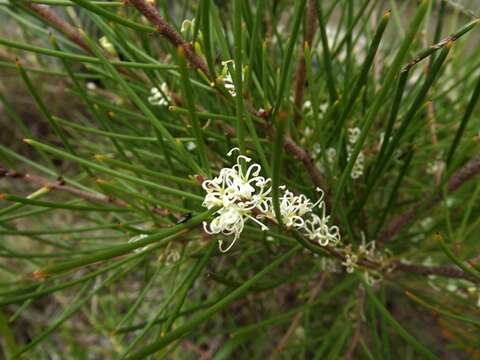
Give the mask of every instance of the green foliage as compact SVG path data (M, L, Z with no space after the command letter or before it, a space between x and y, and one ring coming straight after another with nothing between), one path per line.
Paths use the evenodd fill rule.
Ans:
M480 61L478 23L466 0L464 8L449 0L397 1L299 1L180 1L0 0L0 18L6 25L0 31L0 342L4 358L155 358L303 358L314 359L477 358L480 345L480 265L478 241L480 198ZM210 206L205 197L215 186L207 181L222 176L230 181L220 203ZM266 190L261 200L250 198L248 192ZM259 200L253 211L240 206ZM243 194L228 204L232 191ZM220 217L233 208L233 215Z

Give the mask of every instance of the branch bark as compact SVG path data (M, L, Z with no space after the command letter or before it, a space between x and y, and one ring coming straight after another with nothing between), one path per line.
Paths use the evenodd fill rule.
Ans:
M94 203L111 204L121 207L127 207L128 205L126 202L103 195L81 190L71 186L67 185L63 178L59 178L54 181L49 180L40 176L30 173L24 173L8 170L0 164L0 178L3 177L14 179L21 179L27 182L35 185L69 193L78 197Z
M49 23L58 30L64 34L67 38L87 52L87 53L92 54L92 52L90 48L83 38L78 29L68 23L54 12L48 5L42 5L29 3L25 6Z
M442 198L441 194L436 194L425 200L421 200L414 204L411 208L395 218L379 233L378 240L381 242L386 242L391 240L403 230L408 225L415 219L420 212L430 209L440 202ZM480 174L480 156L477 156L462 167L453 174L447 185L447 193L452 193L472 178Z
M163 36L175 47L182 47L185 51L186 58L193 67L202 71L210 81L214 81L214 80L208 69L208 67L204 60L197 54L192 46L182 38L180 34L161 17L155 6L144 0L129 0L130 5L131 4L154 25L159 33Z
M161 34L176 47L181 46L185 49L187 59L191 65L201 71L211 80L213 80L206 64L204 60L196 54L193 48L183 39L179 33L162 18L155 7L150 4L145 0L129 0L130 3L138 9L150 22L156 26L160 34ZM301 161L309 174L315 186L321 188L325 191L327 207L329 203L328 198L328 193L324 179L321 173L316 167L312 158L307 151L302 148L297 144L291 138L287 136L284 141L284 149L300 161ZM270 116L270 112L255 109L250 103L246 102L246 108L253 116L265 119ZM273 129L269 124L264 125L271 136ZM314 25L310 24L310 35L313 39L314 29ZM225 127L226 131L234 134L235 132L233 128ZM311 13L310 5L314 6L315 1L310 1L309 10Z
M299 114L300 114L303 104L305 85L306 75L305 51L303 47L301 50L301 54L297 68L295 78L295 85L294 102L296 110L296 121L300 118ZM306 17L305 28L304 43L311 47L315 33L316 27L315 29L317 15L316 15L315 0L309 0L308 5L306 9Z

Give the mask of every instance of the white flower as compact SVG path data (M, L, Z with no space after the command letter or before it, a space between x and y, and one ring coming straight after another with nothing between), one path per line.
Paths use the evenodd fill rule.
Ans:
M347 156L347 160L350 160L352 154L354 149L354 146L358 140L361 133L361 130L358 127L347 129L348 133ZM364 169L365 156L363 152L360 152L357 157L351 171L351 175L352 179L357 179L363 175Z
M181 256L180 249L181 251L179 244L175 242L170 242L164 250L160 255L158 259L159 261L164 263L167 266L171 266L173 265L180 260Z
M455 203L456 202L455 198L451 197L447 197L445 203L447 207L451 208Z
M220 249L224 253L232 247L242 232L246 221L251 220L261 226L262 230L268 230L267 226L260 221L267 219L273 222L277 222L270 193L271 189L271 179L260 176L261 168L260 164L252 163L249 157L238 154L236 163L230 168L221 169L218 176L210 180L206 180L202 183L202 187L206 192L202 205L208 209L219 208L214 212L215 217L210 223L204 222L204 230L209 234L221 234L234 237L232 242L224 250L222 240L218 241ZM336 244L340 241L340 234L338 226L328 226L329 218L325 213L325 205L323 201L323 191L317 187L320 197L315 203L303 194L296 195L285 187L279 187L283 192L279 199L280 211L283 224L288 228L293 228L303 232L311 240L317 242L321 245ZM321 212L321 217L313 212L317 206ZM226 155L231 156L233 151L239 151L236 147Z
M312 212L310 219L305 220L304 229L305 234L310 240L318 242L319 246L335 245L340 242L340 234L338 226L328 226L329 215L325 217L324 213L322 217L320 217Z
M250 219L259 224L262 228L262 230L268 230L268 228L250 215L250 210L247 210L234 204L223 208L222 208L216 212L218 216L211 221L210 224L203 222L205 232L209 234L222 234L227 236L231 235L235 236L233 240L224 250L223 245L223 240L219 240L219 248L221 252L226 252L231 249L239 237L243 230L246 219Z
M254 211L260 212L265 212L268 207L268 195L271 191L270 180L259 175L261 168L260 164L252 163L244 173L241 162L249 163L252 159L242 155L238 155L236 164L230 168L222 168L219 175L211 180L205 180L202 184L203 189L207 192L202 205L208 209L219 207L221 208L214 213L217 215L210 223L204 222L204 228L207 233L212 234L234 235L234 239L230 245L225 249L222 248L222 241L220 240L219 244L221 252L226 252L231 248L242 232L246 220L250 219L260 225L263 230L267 230L267 227L253 216ZM234 148L226 155L231 156L232 152L239 149Z
M356 127L354 128L350 128L346 131L348 131L348 139L349 143L353 145L354 144L358 141L359 135L360 137L361 132L360 128Z
M353 273L355 269L357 266L358 259L358 255L354 253L347 253L346 252L344 261L342 263L346 268L347 273Z
M187 150L192 151L196 149L196 145L195 142L191 141L190 141L188 142L187 142L186 146Z
M165 263L168 266L170 266L174 264L179 261L181 256L180 255L179 251L175 249L172 249L168 254L166 258Z
M86 86L88 90L93 91L97 89L97 87L95 83L93 82L87 82Z
M156 87L152 87L150 91L150 95L148 98L148 100L151 105L158 106L168 106L169 104L169 99L167 98L168 88L166 83L162 83L160 90Z
M369 262L376 263L380 265L379 269L386 269L387 271L391 270L390 264L387 261L387 256L390 254L388 250L383 250L379 251L376 247L375 239L369 242L366 242L364 233L362 231L361 236L361 243L355 251L352 248L351 243L338 251L343 255L344 259L341 264L346 268L347 273L352 273L358 269L360 260L366 260ZM362 272L365 282L370 285L373 285L382 279L382 274L378 270L367 268L362 266L359 270Z
M376 261L376 247L375 240L373 240L367 243L365 241L365 236L363 232L362 233L362 240L360 245L358 249L358 253L363 256L372 261Z
M328 102L324 102L319 105L320 112L325 113L327 110L329 106Z
M382 280L382 274L377 271L373 270L365 270L363 274L365 282L370 286L373 286Z
M283 224L288 228L295 228L300 229L304 227L305 223L303 216L308 213L312 212L313 208L322 203L323 195L323 191L318 189L321 193L319 200L314 203L304 195L296 195L284 186L280 186L280 189L284 191L282 196L280 196L279 200L280 212ZM277 221L271 197L268 201L268 206L265 212L264 216L269 219L275 222Z
M332 147L331 147L326 150L327 161L330 163L334 163L336 160L336 149Z
M428 217L420 221L420 226L425 229L428 229L433 226L434 223L433 218L429 217Z
M304 131L304 135L305 137L309 137L313 134L313 130L312 128L307 126L308 127L305 127Z

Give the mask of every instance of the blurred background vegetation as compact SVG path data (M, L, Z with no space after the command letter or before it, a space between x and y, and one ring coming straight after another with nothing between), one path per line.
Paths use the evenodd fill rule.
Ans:
M479 219L480 111L477 103L480 86L480 33L475 25L480 11L480 1L351 0L335 1L130 1L0 1L0 341L4 358L63 359L155 358L190 359L262 358L353 359L480 359ZM340 227L343 245L357 249L373 240L387 260L378 270L356 264L352 275L345 267L346 255L304 242L291 232L274 226L266 233L250 222L231 251L223 254L215 244L222 235L207 236L200 228L204 192L198 183L232 163L226 151L241 145L268 176L315 200L315 186L322 184L332 222ZM154 5L161 17L187 41L205 65L206 72L172 46L172 39L143 16L139 2ZM365 162L358 179L349 175L355 162L348 147L357 147ZM349 130L359 128L361 141L348 144ZM286 144L277 123L287 113ZM151 101L153 87L162 91L165 102ZM240 77L226 60L244 64ZM339 154L332 163L326 158L329 147ZM313 23L313 40L308 41L308 25ZM364 283L370 273L375 273L375 282ZM35 8L45 4L49 15ZM283 164L275 176L276 160ZM244 96L232 96L232 88Z

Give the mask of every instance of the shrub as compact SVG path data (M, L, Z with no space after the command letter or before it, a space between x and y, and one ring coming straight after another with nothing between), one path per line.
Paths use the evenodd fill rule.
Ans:
M480 93L478 33L470 36L478 22L469 10L449 1L390 1L391 12L383 1L223 1L173 2L148 0L108 1L72 0L39 0L0 2L7 24L0 39L4 82L0 90L3 109L0 177L1 291L0 329L4 354L9 359L25 354L30 358L143 358L153 354L168 358L252 357L333 358L479 357L480 264L478 254L480 174L478 100Z

